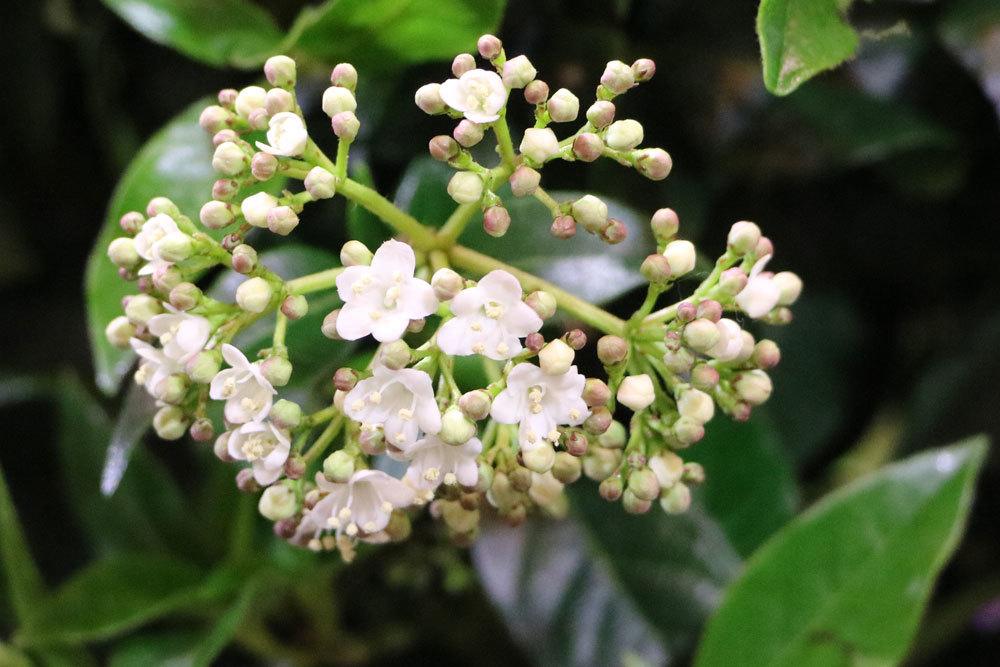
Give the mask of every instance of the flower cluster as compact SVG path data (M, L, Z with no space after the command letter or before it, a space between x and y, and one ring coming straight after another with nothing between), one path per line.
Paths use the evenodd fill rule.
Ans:
M670 514L688 508L691 485L704 481L705 471L678 454L702 438L717 410L742 421L771 395L770 369L780 361L778 347L743 328L746 321L786 324L803 285L795 273L767 271L774 247L754 222L733 224L725 253L703 274L693 244L678 238L679 218L670 208L659 209L649 220L658 247L636 268L649 283L642 306L623 320L531 275L456 244L459 234L477 211L491 236L502 236L513 222L496 191L505 180L516 197L532 196L551 210L553 235L567 239L580 226L610 243L622 241L627 229L594 194L559 203L541 188L541 171L548 161L610 158L656 180L669 174L671 157L660 148L641 148L644 128L634 119L615 120L614 98L654 75L653 61L609 62L580 128L560 140L548 125L576 121L581 101L565 88L552 93L523 54L508 59L499 39L486 34L477 45L489 67L479 68L473 55L461 54L452 65L453 78L418 88L415 101L422 110L459 120L452 134L432 138L429 152L457 169L447 189L459 206L443 228L432 231L346 174L350 147L358 133L355 69L347 63L336 66L320 102L340 143L333 161L311 140L295 93L296 63L283 55L268 59L264 72L271 86L224 90L199 120L214 138L213 166L221 175L199 215L203 230L164 197L120 218L124 235L110 243L107 255L138 288L106 330L110 342L138 353L135 381L158 401L153 426L163 439L212 440L219 459L243 463L235 481L242 491L260 493L259 508L281 538L316 550L336 549L349 560L358 541L375 543L406 538L415 513L425 506L458 544L474 540L484 510L517 525L535 510L559 517L568 510L563 488L583 475L599 483L600 495L634 513L648 512L655 501ZM341 265L285 281L270 271L249 241L265 229L280 236L293 233L307 204L339 194L372 211L399 234L374 250L351 240L340 251ZM373 341L379 345L370 363L338 369L314 412L277 394L292 378L285 333L308 312L307 294L335 290L342 305L324 317L321 332L331 340ZM245 276L231 302L205 295L196 283L215 265ZM505 115L515 89L535 108L535 126L525 130L516 150ZM273 343L264 349L241 351L238 335L258 319L274 313ZM468 150L489 133L496 139L499 164L479 165ZM702 279L681 302L657 308L658 302L675 284L698 273ZM559 310L602 334L591 347L584 329L555 330L553 317ZM302 180L303 190L273 195L278 179ZM220 407L224 429L218 437L210 413L213 400ZM586 378L576 362L604 373Z

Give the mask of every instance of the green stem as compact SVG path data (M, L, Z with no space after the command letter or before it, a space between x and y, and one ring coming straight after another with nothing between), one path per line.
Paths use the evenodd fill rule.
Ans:
M479 208L477 203L459 205L449 217L437 234L437 238L439 247L446 248L454 244ZM491 170L486 178L485 187L488 192L496 188L497 184L508 178L513 171L513 164L504 163Z
M330 269L307 275L287 281L285 285L289 294L306 294L332 288L336 286L336 278L344 271L344 267L336 267Z
M540 187L537 187L533 194L534 197L548 208L553 218L559 217L562 213L561 207L558 202Z
M502 110L499 118L493 125L493 129L496 136L501 157L504 164L512 168L516 159L511 136L505 117L506 111Z
M279 309L277 312L273 336L273 348L280 350L285 348L285 339L287 330L288 320L287 316Z
M349 151L352 142L341 139L338 143L338 148L336 158L336 168L335 175L340 179L344 179L347 177L348 169Z
M412 245L420 250L427 251L440 245L433 231L423 225L413 217L399 209L379 193L348 178L344 178L340 182L337 189L338 193L358 204L389 225L399 233L408 237Z
M304 461L307 466L323 454L329 445L339 433L344 423L343 415L332 419L326 428L314 442L304 457Z
M453 266L481 275L497 269L507 271L516 277L526 291L542 290L551 294L555 299L559 307L584 322L608 334L623 335L625 331L625 322L612 314L577 297L549 282L493 258L457 244L449 249L449 256Z

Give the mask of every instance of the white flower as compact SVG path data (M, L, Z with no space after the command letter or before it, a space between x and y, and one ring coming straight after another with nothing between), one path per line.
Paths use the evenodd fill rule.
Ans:
M460 112L469 120L476 123L489 123L499 118L499 113L506 101L508 93L500 76L495 72L479 69L466 71L459 79L449 79L442 84L439 91L441 97L447 105Z
M773 276L769 273L761 273L772 256L768 255L758 260L751 270L747 284L744 288L735 298L737 304L750 318L760 318L770 312L779 302L781 293L779 285L774 283Z
M386 442L405 454L414 447L421 433L437 434L441 428L441 417L435 397L431 378L425 371L411 369L392 370L378 364L374 369L372 377L362 380L344 397L343 408L346 415L362 424L362 429L383 428Z
M134 238L134 247L139 256L149 262L138 271L139 275L148 275L153 273L159 265L170 263L159 257L158 246L162 244L167 245L181 243L188 239L187 235L179 229L177 223L170 216L161 213L149 218L143 225L140 231Z
M196 354L203 350L211 332L211 326L207 318L177 311L157 315L149 319L147 326L150 332L158 337L163 353L170 359L183 363Z
M230 433L227 444L229 454L233 459L246 461L252 464L254 478L259 484L266 485L273 483L281 475L290 450L290 443L287 431L278 428L269 421L253 421L242 425L239 429Z
M411 320L423 318L437 310L438 302L431 286L425 281L414 278L415 256L411 247L404 243L389 239L375 252L370 266L355 266L346 268L337 278L336 282L339 296L345 303L337 319L337 333L344 339L355 340L371 334L380 342L391 342L401 338Z
M575 426L582 423L590 413L582 397L585 379L574 366L561 375L547 375L537 366L527 363L520 363L512 369L507 378L507 386L492 403L491 416L498 422L508 424L519 424L519 441L521 448L526 450L539 446L544 439L555 443L560 436L556 426L563 425Z
M451 309L455 317L444 323L437 334L437 344L445 354L462 356L474 354L481 354L495 360L510 359L522 351L521 338L538 331L542 325L542 320L522 299L522 288L517 279L507 271L495 270L483 277L476 286L462 290L452 301Z
M149 394L157 398L160 396L162 383L172 375L184 372L183 363L179 360L170 358L160 349L153 346L146 342L136 338L131 338L129 342L132 348L142 360L135 375L135 381L144 387Z
M428 435L416 443L408 452L410 463L404 478L409 485L419 491L433 491L442 483L449 485L460 484L466 487L475 486L478 480L478 466L475 458L482 452L482 442L474 436L461 446L448 445L433 435Z
M264 376L258 363L251 363L241 351L232 345L226 344L221 347L223 358L232 367L221 371L212 379L210 386L210 397L216 400L226 400L224 414L227 421L234 424L261 421L268 413L272 405L272 396L277 393L271 384Z
M743 345L742 331L739 325L733 320L726 318L721 318L716 325L719 335L719 339L713 346L706 351L707 354L721 361L730 361L735 359L740 355Z
M310 538L315 539L323 532L333 530L338 535L342 534L372 541L385 541L379 534L388 525L393 509L408 507L416 496L414 490L399 480L381 471L361 470L354 473L347 483L330 482L319 472L316 476L316 484L320 491L326 494L304 516L293 539L300 542Z
M279 156L296 156L302 154L308 139L308 132L301 117L291 112L279 112L270 118L267 135L268 145L261 142L256 142L257 147L264 152Z

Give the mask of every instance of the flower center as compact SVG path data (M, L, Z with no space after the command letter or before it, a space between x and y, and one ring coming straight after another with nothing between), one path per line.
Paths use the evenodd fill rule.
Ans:
M253 434L246 439L242 446L241 450L248 461L254 461L267 456L274 450L276 443L273 437L267 434Z
M495 301L489 301L482 307L487 317L496 320L500 319L505 314L505 307L501 304Z
M542 404L542 399L544 395L544 388L540 386L536 385L530 388L528 392L529 409L532 414L537 414L541 413L543 409Z

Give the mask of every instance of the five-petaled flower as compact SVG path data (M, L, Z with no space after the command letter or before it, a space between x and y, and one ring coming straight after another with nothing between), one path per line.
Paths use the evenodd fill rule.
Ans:
M388 524L394 509L406 507L412 503L415 496L414 490L399 480L381 471L359 470L345 483L330 482L321 472L316 474L316 486L324 495L311 510L307 511L299 525L295 539L300 542L316 539L322 532L335 531L337 535L345 534L349 537L375 542L385 541L384 530Z
M582 397L585 379L573 365L563 374L549 375L533 364L521 363L512 369L507 378L507 386L492 403L491 415L497 422L508 424L519 424L519 445L524 450L529 450L540 445L545 440L554 443L559 439L558 425L575 426L581 424L590 413Z
M135 375L135 381L144 387L149 394L158 398L161 394L161 384L172 375L185 372L183 364L180 360L168 357L164 351L138 338L131 338L129 342L132 348L142 360Z
M459 484L466 487L474 487L478 480L478 469L476 458L482 451L482 443L478 438L472 438L460 446L449 445L433 435L427 435L416 443L407 453L410 463L405 475L405 481L416 490L426 492L435 490L440 484L452 485Z
M362 424L362 429L372 430L382 427L386 443L404 455L415 446L420 433L435 434L441 430L441 415L436 401L430 376L422 370L410 369L393 370L380 365L374 367L373 377L362 380L344 397L343 410L347 416Z
M773 280L772 274L763 272L766 265L771 258L770 254L758 260L751 269L748 281L746 285L735 298L737 304L750 318L760 318L767 314L778 304L781 295L779 287Z
M259 484L268 485L276 481L282 472L290 450L290 443L287 431L277 428L271 421L250 421L229 434L227 445L228 453L233 459L251 462L254 478Z
M258 363L251 363L241 351L232 345L224 344L221 349L223 358L232 368L221 370L212 380L210 387L210 397L216 400L225 400L224 414L227 421L233 424L261 421L268 413L272 405L273 397L276 392L272 385L264 376Z
M302 153L308 141L308 133L302 118L294 112L279 112L270 118L266 144L259 141L255 143L261 151L277 156L296 156Z
M178 311L166 305L172 311L151 317L147 325L150 332L158 337L163 353L168 358L183 363L199 352L203 350L211 332L211 326L207 318Z
M440 87L440 96L447 105L460 112L470 121L477 123L489 123L497 120L508 96L508 91L499 75L495 72L479 69L466 71L459 79L448 79Z
M160 213L148 219L134 238L134 247L139 256L148 262L138 271L138 275L148 275L153 273L159 265L171 263L159 257L159 250L160 246L181 240L187 237L179 228L175 220L166 214Z

